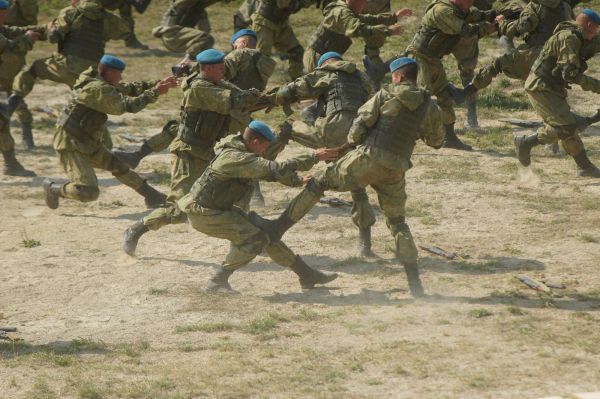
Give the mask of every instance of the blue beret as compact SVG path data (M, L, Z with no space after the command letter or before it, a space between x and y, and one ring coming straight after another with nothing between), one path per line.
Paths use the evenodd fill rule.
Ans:
M594 24L599 25L600 25L600 15L593 10L586 8L582 10L582 13L586 15Z
M10 8L10 2L6 0L0 0L0 10L6 10Z
M223 62L225 55L223 52L213 49L208 49L199 53L196 57L196 61L200 64L218 64Z
M393 72L410 64L414 64L418 63L412 58L406 57L401 57L397 59L396 59L390 63L390 72Z
M100 62L101 64L111 68L116 69L120 71L124 70L126 65L124 61L123 61L117 57L112 55L105 54L101 59Z
M326 61L333 58L337 58L341 60L342 58L342 56L337 52L333 52L332 50L331 52L327 52L322 55L319 59L317 65L317 67L319 67Z
M233 34L233 35L230 42L232 44L239 38L243 36L251 36L255 38L257 37L255 32L253 30L249 29L242 29Z
M273 142L276 138L271 129L268 125L261 121L257 120L254 120L249 123L248 127L254 132L262 136L268 140L269 142Z

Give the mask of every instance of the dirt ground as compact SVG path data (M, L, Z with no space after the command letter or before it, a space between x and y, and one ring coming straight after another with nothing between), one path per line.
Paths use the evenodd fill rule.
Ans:
M403 269L393 260L393 242L380 211L373 233L375 258L355 258L356 230L346 209L319 205L285 235L285 242L311 265L341 274L329 286L302 292L294 275L262 256L231 277L231 285L242 293L233 297L203 293L205 283L228 251L228 243L199 234L186 224L170 226L142 237L136 259L128 256L120 249L122 230L146 214L142 198L105 172L98 172L102 192L97 202L83 204L65 200L55 212L45 207L41 186L42 178L65 179L51 145L55 118L39 109L59 110L69 97L67 88L41 81L27 101L34 111L37 149L27 152L18 144L18 158L39 175L33 179L0 176L0 326L17 326L19 342L0 341L0 398L420 398L530 398L600 390L600 181L575 177L575 162L564 156L550 157L542 147L534 149L532 169L518 168L511 139L518 132L498 120L507 117L535 119L517 82L499 78L479 102L482 131L466 131L463 137L478 149L470 153L444 149L436 151L419 144L407 179L409 223L418 244L434 245L459 255L454 261L420 251L421 275L429 297L416 301L409 295ZM148 32L158 21L166 2L156 1L138 23L141 38L155 49L151 52L128 51L118 42L107 49L129 61L125 79L161 77L176 60ZM139 114L109 118L116 147L135 148L124 135L150 136L168 119L177 116L179 94L177 90ZM163 191L168 191L169 154L163 153L147 157L137 170ZM265 182L266 207L257 211L267 217L277 216L298 190ZM236 3L211 10L214 31L222 49L230 30L230 16ZM520 274L560 282L568 288L544 295L529 289L514 277ZM314 9L295 19L302 42L306 42L319 17ZM597 97L574 89L570 100L582 114L594 111ZM583 138L591 158L600 164L600 129L589 128ZM483 40L483 63L499 52L494 39ZM283 119L280 111L261 117L275 125ZM409 39L399 38L385 52L389 56ZM37 46L30 59L51 51L51 45ZM283 158L305 151L293 144L283 153ZM359 60L362 44L355 44L349 58ZM464 108L458 108L460 126L464 120ZM414 30L419 18L412 18L409 27ZM451 76L456 77L456 69L450 61ZM497 94L502 102L488 104ZM599 71L591 60L591 75ZM330 194L349 200L349 194ZM12 132L19 142L16 123Z

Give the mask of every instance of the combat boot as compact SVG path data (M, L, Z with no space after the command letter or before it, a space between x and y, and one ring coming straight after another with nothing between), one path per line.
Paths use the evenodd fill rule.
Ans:
M124 252L131 256L135 256L135 252L140 238L144 234L149 231L148 226L144 225L143 220L139 220L134 224L126 229L123 235L122 242L122 248Z
M404 266L410 291L412 296L417 298L426 296L420 279L418 266L416 262L408 262L404 264Z
M371 230L371 226L366 228L359 228L358 246L357 244L358 255L362 257L371 257L375 256L372 251Z
M448 83L445 90L449 93L451 97L455 104L459 105L463 103L476 94L478 90L472 83L468 83L463 89L458 88L451 83Z
M27 123L21 125L23 143L26 149L29 150L34 149L35 145L32 132L32 128L31 124Z
M63 197L62 193L62 189L64 185L59 185L55 183L48 179L43 180L43 186L45 197L45 202L47 206L51 209L57 209L59 205L59 198Z
M37 175L34 172L26 169L19 163L15 156L14 148L13 150L3 151L2 152L4 159L4 175L10 176L25 177L33 177Z
M143 158L152 153L154 151L150 147L147 142L144 142L139 149L133 152L119 151L117 150L113 151L113 154L118 157L121 161L125 162L131 169L135 169L139 164Z
M528 136L524 135L515 137L514 141L516 150L516 153L520 163L527 168L531 163L531 151L533 147L540 144L537 133L535 133Z
M445 137L443 142L442 147L446 148L450 148L460 150L469 151L473 150L471 146L467 144L462 142L457 136L454 130L454 124L450 124L448 125L444 125L445 131Z
M136 36L137 35L131 34L125 41L125 46L129 48L141 50L149 50L149 46L146 45L140 42Z
M16 94L11 94L8 99L6 103L0 104L0 114L7 120L5 121L10 121L12 115L17 107L23 100L21 96Z
M371 81L377 85L383 80L385 76L389 71L389 67L392 60L389 60L382 63L376 63L372 62L368 55L363 55L363 65L365 69L366 74L371 80Z
M300 284L302 289L312 289L317 284L325 284L334 280L338 277L337 273L331 272L322 272L318 270L312 268L305 263L300 256L296 256L296 260L294 262L290 267L291 270L298 275Z
M226 269L222 267L219 267L216 272L213 276L209 281L205 291L209 293L237 294L238 292L231 287L227 279L233 274L234 270Z
M152 187L145 181L144 182L141 187L136 191L145 198L145 203L147 207L151 209L160 207L164 205L166 201L167 197L166 195L158 191Z
M286 120L280 124L279 127L279 132L278 136L279 140L283 145L287 145L288 144L290 139L292 139L293 127L290 121Z
M252 224L259 228L266 233L267 233L272 243L280 240L287 230L293 226L296 222L291 219L287 214L287 212L282 213L278 218L274 220L270 220L262 217L255 212L251 211L248 215Z
M254 190L253 191L251 200L251 204L253 208L264 208L265 204L264 196L263 195L261 191L260 183L258 180L254 180L256 181L253 181Z
M600 178L600 171L591 161L588 157L586 152L587 151L583 150L573 157L578 167L577 176L582 177L589 177Z
M477 115L477 101L476 97L472 97L467 100L467 121L466 126L469 128L474 129L478 129L479 127Z

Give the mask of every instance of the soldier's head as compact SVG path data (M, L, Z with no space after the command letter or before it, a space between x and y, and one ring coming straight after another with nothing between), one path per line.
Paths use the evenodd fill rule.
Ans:
M416 84L418 73L418 65L416 61L412 58L406 57L400 57L390 63L390 71L392 75L392 83L397 84L407 81L413 84Z
M346 0L346 2L350 7L356 14L360 14L363 10L366 5L367 1L368 0Z
M250 152L260 155L264 154L267 149L272 142L275 141L275 136L269 126L263 122L258 120L253 120L248 126L243 133L243 140L246 147Z
M10 7L10 3L6 0L0 0L0 26L4 25L6 17L7 12Z
M203 51L196 56L197 63L198 61L200 73L203 78L215 83L217 83L223 80L225 75L225 69L224 60L225 54L215 49L208 49Z
M232 37L230 42L233 49L241 49L246 48L255 49L257 44L257 38L256 34L253 30L249 29L241 29L235 33Z
M339 53L331 51L332 52L327 52L322 55L319 59L317 63L317 67L321 67L331 62L339 61L343 59L341 55Z
M473 5L474 0L452 0L453 5L454 4L463 11L465 12L469 10Z
M597 34L600 23L600 15L594 11L586 8L576 17L576 21L583 30L584 36L586 40L592 40Z
M117 85L121 81L122 77L122 72L124 71L126 64L120 59L115 56L111 55L105 54L101 59L98 65L98 73L101 78L111 85Z

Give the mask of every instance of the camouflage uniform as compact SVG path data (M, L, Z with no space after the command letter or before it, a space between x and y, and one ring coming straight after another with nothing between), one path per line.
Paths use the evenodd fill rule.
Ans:
M231 121L231 113L258 102L259 97L255 92L242 90L229 82L223 81L216 84L197 75L192 75L185 80L182 86L184 92L181 121L178 127L177 137L170 145L170 150L172 154L170 192L167 199L170 204L166 207L155 210L149 215L143 218L142 222L150 230L157 230L165 225L185 222L186 216L178 207L175 201L187 194L193 184L202 174L214 156L213 148L216 142L228 134Z
M290 15L299 11L303 8L307 7L314 3L314 0L259 0L255 13L252 16L252 30L256 31L257 39L257 49L267 55L271 55L273 47L278 51L287 55L288 59L288 72L293 80L303 74L303 59L304 50L296 37L289 20Z
M181 53L185 52L190 59L195 59L197 54L206 49L213 47L214 43L214 39L210 34L211 29L206 8L218 2L218 0L172 0L169 7L164 15L160 26L154 28L152 32L154 36L161 39L165 47L170 51Z
M48 38L50 42L58 44L58 52L47 58L35 60L32 64L16 76L13 87L13 93L23 98L29 94L34 86L36 79L50 80L73 87L79 76L82 72L91 67L96 67L104 52L106 41L124 39L129 32L126 23L118 17L105 10L97 3L83 0L75 6L71 6L61 10L53 28L48 31Z
M251 16L255 11L258 0L244 0L234 15L234 22L233 20L234 28L234 32L243 29L248 28L252 25Z
M62 187L59 196L85 202L96 200L99 194L98 183L94 168L98 168L109 171L122 183L138 191L146 184L144 180L110 152L101 142L107 131L105 123L108 115L120 115L124 113L137 113L158 99L158 93L154 88L157 81L122 83L116 86L112 86L99 77L95 69L90 68L83 73L75 84L71 98L59 118L54 138L54 147L58 153L62 165L70 181Z
M586 169L578 161L578 156L585 154L583 143L578 133L585 124L582 117L573 113L567 101L567 90L570 84L577 84L584 90L600 94L600 80L596 79L585 74L587 67L586 61L600 51L600 40L596 37L593 41L584 40L583 31L575 22L568 21L558 24L554 34L549 38L532 67L531 72L525 83L525 88L530 101L536 112L544 120L544 125L538 130L537 139L541 144L552 144L560 140L566 152L574 157L580 167Z
M312 98L318 98L319 106L323 111L316 121L314 126L310 126L303 122L297 120L292 126L291 139L309 148L338 147L344 144L357 111L367 100L372 89L365 76L357 70L356 65L350 62L340 60L326 63L314 71L299 78L269 95L273 103L281 105ZM359 229L367 229L375 223L375 216L369 203L366 191L362 188L352 192L353 201L352 214L352 220ZM287 143L287 138L279 137L269 150L269 157L273 158L273 153L281 152Z
M149 4L151 0L99 0L103 7L111 11L118 10L120 18L127 23L130 32L125 40L127 46L134 44L141 46L139 48L145 47L137 40L135 33L135 22L133 16L133 8L136 8L140 14L144 12Z
M304 55L304 64L308 72L313 72L321 55L329 51L334 51L342 55L348 50L352 43L352 37L362 37L365 41L365 52L373 61L383 63L378 54L380 49L389 33L388 26L397 22L397 17L389 12L377 15L362 14L357 15L345 1L341 0L329 2L323 11L324 17L312 37L308 49Z
M510 38L517 36L524 36L525 43L521 45L514 51L503 55L497 58L490 64L479 70L472 83L478 90L488 86L496 75L502 72L508 77L525 81L529 75L531 67L537 58L544 45L560 22L571 20L574 18L570 2L563 0L533 0L527 4L521 13L519 19L511 21L503 21L499 26L500 33Z
M39 9L38 0L13 0L11 6L6 15L5 24L11 26L20 26L37 25Z
M348 135L348 143L356 148L348 153L321 173L317 173L314 178L301 193L294 198L280 219L288 222L286 228L299 220L318 202L324 190L349 191L365 188L368 184L376 191L381 209L385 216L388 227L395 239L397 259L407 267L407 273L418 272L416 268L417 252L409 227L405 222L405 205L406 201L405 174L411 166L410 158L417 140L421 138L429 145L439 149L444 137L441 121L440 110L430 98L427 92L408 83L402 83L383 88L360 108Z

